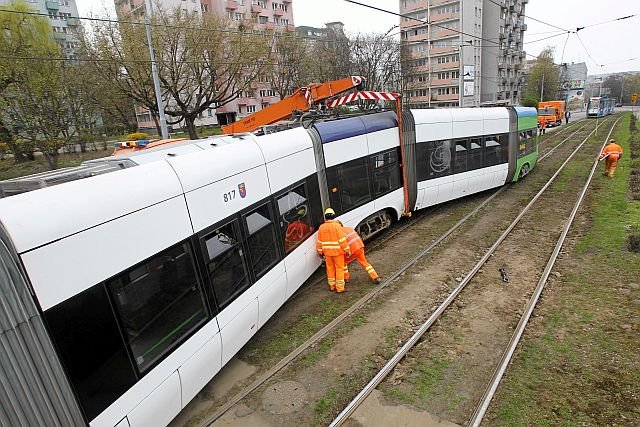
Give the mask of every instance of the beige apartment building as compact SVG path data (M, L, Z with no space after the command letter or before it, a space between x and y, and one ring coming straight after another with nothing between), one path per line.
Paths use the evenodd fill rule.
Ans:
M526 29L524 22L525 5L529 0L400 0L402 52L402 70L406 84L404 96L411 108L468 107L495 104L513 105L519 102L523 83L522 66L525 55L522 44L523 34Z
M225 17L233 24L237 26L244 22L250 21L256 31L269 31L295 32L295 28L293 19L292 0L158 0L152 0L154 5L158 4L165 9L180 7L187 12L210 13L220 17ZM227 124L260 110L280 100L275 91L270 84L268 76L262 76L235 100L218 108L211 108L204 112L196 121L196 126L222 124ZM133 10L135 16L142 20L141 6L145 0L115 0L116 10L120 18L131 16ZM149 111L140 107L137 111L138 127L142 129L155 129L155 123Z

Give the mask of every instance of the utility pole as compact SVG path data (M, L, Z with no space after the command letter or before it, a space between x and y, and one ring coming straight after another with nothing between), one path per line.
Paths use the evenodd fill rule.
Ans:
M544 82L544 78L545 76L544 73L544 69L542 75L542 76L540 96L540 102L543 102Z
M623 104L623 98L624 82L624 73L622 76L622 81L620 97L620 104Z
M145 0L145 9L144 20L149 50L156 99L157 106L159 114L159 122L161 129L162 139L168 139L169 137L162 98L158 73L153 47L150 22L150 16L152 12L150 0Z

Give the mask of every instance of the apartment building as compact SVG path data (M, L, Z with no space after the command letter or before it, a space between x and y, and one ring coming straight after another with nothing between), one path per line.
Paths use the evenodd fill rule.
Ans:
M54 38L61 48L63 57L71 60L78 58L79 42L76 36L76 29L80 24L78 18L78 13L76 0L24 0L30 8L39 13L48 15L48 19L54 33ZM14 0L0 0L0 6L5 6L14 4Z
M256 32L267 31L294 32L295 28L293 19L292 0L160 0L160 5L166 9L180 7L185 11L205 14L208 13L227 18L237 28L242 24L250 24ZM201 114L196 121L196 126L222 124L228 124L280 101L279 97L270 84L269 76L265 75L259 77L257 82L253 83L234 100L217 108L211 108ZM141 7L145 0L114 0L118 17L137 15L141 20L143 11ZM137 110L138 125L140 129L155 129L155 123L149 111L141 108Z
M522 39L526 26L524 22L524 8L528 0L400 0L402 43L402 70L405 83L404 97L412 108L470 107L491 104L517 104L521 96L522 82L522 62L525 54L522 49Z

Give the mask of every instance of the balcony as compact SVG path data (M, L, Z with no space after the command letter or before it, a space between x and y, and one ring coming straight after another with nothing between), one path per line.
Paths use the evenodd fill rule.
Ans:
M273 15L276 16L282 16L284 12L282 9L278 8L277 9L273 9Z
M282 0L284 4L285 3L292 3L292 0Z
M431 96L431 100L434 101L456 101L460 98L458 94L446 94L442 95L432 94Z
M445 29L433 33L433 39L436 39L445 37L458 34L461 31L450 29Z
M447 13L434 15L431 16L431 22L439 22L448 20L459 19L459 13L456 13L451 12Z
M407 39L408 42L412 42L425 41L429 39L429 37L427 33L423 34L421 34L409 36Z
M66 33L62 33L54 32L53 34L53 38L56 40L64 40L67 38L67 34Z
M527 24L523 24L522 27L522 31L526 31L527 29Z
M431 85L432 87L439 86L451 86L459 84L457 79L453 79L449 78L451 79L432 79L431 81Z
M71 27L74 27L79 25L79 19L77 18L67 18L67 25Z
M226 9L231 10L236 10L238 6L237 1L233 0L227 0L226 5Z
M270 21L265 23L265 29L268 30L274 30L275 28L275 23Z
M452 53L456 52L456 47L436 47L438 48L434 48L430 49L430 54L433 55Z
M428 7L428 3L426 0L422 0L407 6L407 7L403 9L402 13L406 13L411 12L416 10L425 9Z
M293 31L291 32L295 31L295 25L293 24L287 24L287 28L286 26L287 31Z
M59 3L56 1L46 1L45 4L47 9L50 10L59 10Z
M461 64L457 61L453 62L439 64L435 64L434 67L435 70L442 70L455 69L459 69Z
M431 3L431 7L442 5L449 3L457 2L460 0L432 0Z
M251 7L251 12L255 14L258 14L262 12L263 11L263 7L260 5L256 4L252 4Z

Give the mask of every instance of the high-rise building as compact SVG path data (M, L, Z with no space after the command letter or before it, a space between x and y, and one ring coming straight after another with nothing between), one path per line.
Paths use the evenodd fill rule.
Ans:
M527 0L400 0L402 43L402 70L406 84L404 96L411 108L450 107L468 107L492 104L516 104L520 100L522 84L522 66L525 55L522 45L523 34L526 29L524 22L524 11Z
M26 2L30 8L39 13L48 15L48 19L54 33L54 38L61 48L64 58L71 59L77 59L79 47L79 43L75 31L79 24L76 0L28 0ZM0 0L0 6L14 5L15 0Z
M163 8L168 10L173 8L180 7L186 12L210 13L220 17L227 18L236 28L244 23L250 23L255 32L267 31L294 32L295 28L293 20L292 0L162 0L158 3L152 0L154 7L158 4ZM259 76L257 81L240 94L238 98L218 108L211 108L202 113L196 121L196 126L215 124L227 124L260 110L281 100L270 84L268 76ZM133 15L142 20L144 10L142 6L145 0L114 0L117 14L121 18ZM155 123L149 111L139 108L137 113L139 129L150 129L155 128Z

